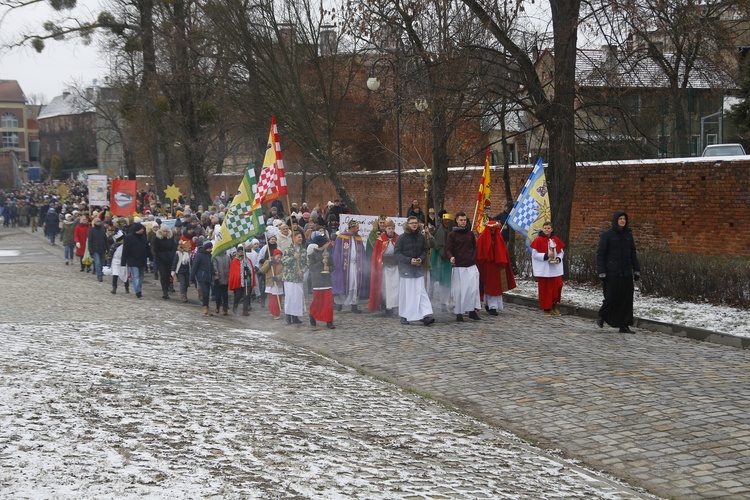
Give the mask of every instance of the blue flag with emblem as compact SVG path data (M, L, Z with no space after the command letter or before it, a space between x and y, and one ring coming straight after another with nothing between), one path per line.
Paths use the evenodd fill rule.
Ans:
M548 192L542 159L539 158L530 176L519 195L507 220L509 226L524 236L527 248L530 248L531 243L540 231L545 221L551 219L551 212Z
M265 230L265 225L261 206L252 209L257 187L254 166L249 163L236 194L227 210L219 231L215 235L212 257L220 254L228 249L241 243Z

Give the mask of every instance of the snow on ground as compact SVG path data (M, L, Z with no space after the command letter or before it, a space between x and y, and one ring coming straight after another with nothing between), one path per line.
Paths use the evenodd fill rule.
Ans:
M60 321L48 323L0 323L0 434L0 498L371 498L578 498L619 499L645 497L602 476L550 457L510 435L383 382L377 381L311 353L276 342L265 332L217 328L214 321L183 315L164 320L98 321Z
M725 333L740 337L750 337L750 315L747 311L731 307L681 302L659 297L641 295L636 288L634 303L634 315L643 318ZM602 294L601 289L592 286L573 283L565 283L562 293L562 303L596 310L601 306ZM537 283L531 280L517 280L518 287L509 293L527 297L537 298Z

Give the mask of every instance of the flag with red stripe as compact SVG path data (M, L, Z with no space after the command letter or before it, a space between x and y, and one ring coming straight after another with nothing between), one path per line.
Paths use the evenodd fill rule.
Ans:
M272 201L278 199L280 195L287 195L287 187L283 162L276 120L275 116L272 116L272 120L267 147L262 168L258 180L257 189L253 203L253 208Z
M490 209L490 159L491 147L488 147L487 150L485 164L482 177L479 188L477 198L477 208L475 221L473 223L473 227L477 232L481 233L489 219L489 215L487 211Z

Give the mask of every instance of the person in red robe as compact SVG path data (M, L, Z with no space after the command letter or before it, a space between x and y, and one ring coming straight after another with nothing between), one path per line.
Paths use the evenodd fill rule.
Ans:
M563 267L564 249L565 245L553 232L552 221L545 221L542 230L531 244L532 264L533 272L537 282L540 307L547 316L560 314L558 305L561 301Z
M395 231L395 224L393 220L387 218L384 222L384 232L375 239L371 261L370 291L368 307L370 311L385 309L387 317L395 317L395 309L398 305L399 295L399 284L398 263L394 253L396 243L398 235Z
M477 265L480 276L480 297L485 304L485 308L491 316L498 316L498 310L503 310L503 301L502 296L503 292L511 290L516 287L516 284L507 248L497 221L490 220L477 240Z

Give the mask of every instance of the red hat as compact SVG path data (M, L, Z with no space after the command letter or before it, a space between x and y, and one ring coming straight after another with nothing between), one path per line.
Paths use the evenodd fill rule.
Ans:
M273 256L280 255L284 254L283 253L283 251L277 248L273 252Z

